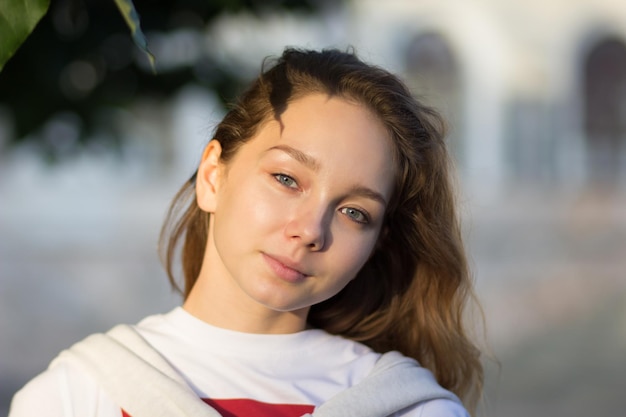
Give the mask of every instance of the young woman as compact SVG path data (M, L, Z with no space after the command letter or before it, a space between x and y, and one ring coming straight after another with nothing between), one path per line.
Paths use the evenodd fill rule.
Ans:
M61 354L49 368L14 397L10 417L33 416L205 415L240 416L467 416L466 408L473 412L481 390L482 372L478 351L466 335L462 313L473 294L456 213L441 120L434 111L416 101L396 76L364 63L352 54L329 49L321 52L287 49L274 65L262 73L221 122L204 151L197 172L176 195L162 234L164 261L172 283L184 294L184 305L164 315L150 316L135 326L118 327L105 335L94 335ZM175 271L179 254L185 284L179 286Z

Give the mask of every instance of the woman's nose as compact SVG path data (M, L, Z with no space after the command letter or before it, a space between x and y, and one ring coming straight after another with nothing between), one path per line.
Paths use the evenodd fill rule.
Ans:
M301 245L305 246L314 251L321 251L328 243L330 235L329 227L332 213L322 207L309 206L298 211L292 218L286 226L285 231L289 239L294 240L298 240Z

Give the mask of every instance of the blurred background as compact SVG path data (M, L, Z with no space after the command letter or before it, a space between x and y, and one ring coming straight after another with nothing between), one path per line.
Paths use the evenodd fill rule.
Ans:
M103 331L120 322L132 323L149 314L164 312L179 304L159 264L156 249L160 226L171 198L192 172L227 103L259 70L263 57L280 54L284 46L355 48L361 57L400 74L422 99L442 110L450 124L450 146L456 159L466 240L487 322L487 343L500 364L487 360L484 416L612 416L624 414L626 381L626 4L621 0L455 0L235 1L219 0L135 1L151 51L156 57L156 76L134 44L112 0L52 0L49 12L0 75L0 414L7 413L12 394L43 369L59 351L94 331Z

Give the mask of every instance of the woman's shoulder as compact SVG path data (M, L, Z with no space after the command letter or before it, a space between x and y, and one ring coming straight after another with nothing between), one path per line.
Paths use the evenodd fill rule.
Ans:
M53 417L61 416L108 415L119 417L120 409L108 397L96 380L89 373L85 371L73 357L67 353L71 348L62 352L53 360L48 368L26 383L12 398L9 417L15 417L41 415ZM149 326L156 324L160 320L158 316L152 316L144 319ZM92 334L74 346L82 343L98 334Z
M62 416L66 415L62 401L65 382L68 378L67 371L64 367L56 367L53 369L49 369L43 372L32 379L13 396L9 413L9 417L18 417L34 415L41 415Z
M447 399L433 399L433 400L421 402L398 413L393 417L469 417L469 414L463 406L458 402Z
M65 361L56 361L52 366L32 379L13 396L10 409L9 417L22 417L38 415L43 415L53 417L85 416L86 415L119 416L120 410L107 397L94 380L77 367Z

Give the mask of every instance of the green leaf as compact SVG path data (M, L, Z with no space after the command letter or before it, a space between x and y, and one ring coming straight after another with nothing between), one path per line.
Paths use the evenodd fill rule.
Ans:
M5 64L29 35L46 12L49 6L49 0L0 0L0 72Z
M152 53L148 50L147 41L140 27L140 19L132 1L133 0L115 0L115 2L130 30L132 38L135 44L146 53L152 68L153 72L156 72L155 67L155 59Z

